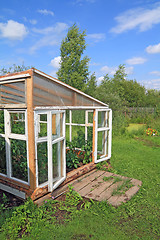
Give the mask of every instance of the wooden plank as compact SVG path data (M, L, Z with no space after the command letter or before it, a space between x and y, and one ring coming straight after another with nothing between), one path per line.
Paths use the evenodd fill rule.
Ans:
M104 181L103 178L105 177L109 177L113 175L113 173L105 172L104 173L104 174L100 176L96 179L93 181L91 185L83 189L84 190L83 195L84 196L87 198L93 198L93 199L100 195L103 191L111 185L113 184L113 180L109 181Z
M76 106L77 104L77 95L74 91L72 94L73 96L72 100L73 106Z
M3 105L4 102L4 104L8 104L8 103L11 104L9 103L13 104L11 103L15 104L17 103L10 100L7 100L2 98L1 100ZM6 102L6 103L5 103L5 102Z
M112 184L106 189L103 188L103 192L102 192L98 195L96 196L95 200L101 201L108 200L112 195L113 190L116 189L118 189L116 188L122 184L122 181Z
M21 97L24 97L24 95L11 91L3 89L2 88L1 92L4 93L13 95Z
M33 103L33 74L31 71L31 78L28 78L27 81L27 90L26 94L27 98L27 113L28 131L28 148L29 154L28 152L29 160L29 169L30 183L30 187L33 191L36 187L36 172L35 155L35 145L34 128L34 120Z
M86 177L85 182L83 178L82 181L80 181L74 185L73 183L74 190L79 192L79 190L80 190L89 184L90 184L90 182L94 180L94 179L98 177L104 173L103 171L95 171L95 172Z
M4 176L0 175L0 182L4 183L4 181L7 183L11 183L16 186L19 186L25 189L29 189L29 185L23 183L17 180L9 178L6 176Z
M10 96L1 94L2 99L5 100L5 99L11 101L9 100L13 101L11 100L15 101L14 100L19 103L19 102L23 103L26 101L24 100L23 102L23 99L19 100L21 99L18 99L22 97L19 97L17 99L16 95L15 98Z
M5 84L4 87L6 87L17 90L21 92L25 92L25 89L23 89L17 86L15 86L11 84ZM25 81L24 80L24 82L25 82Z

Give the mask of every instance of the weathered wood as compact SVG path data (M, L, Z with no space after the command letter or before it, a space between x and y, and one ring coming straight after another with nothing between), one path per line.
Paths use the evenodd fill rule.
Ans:
M107 181L106 182L104 181L103 180L104 177L109 177L113 175L112 173L102 171L102 174L92 182L92 184L86 188L82 189L82 191L81 191L84 197L85 196L86 198L90 198L94 197L93 198L97 197L107 188L113 184L113 180ZM84 189L84 193L83 191Z
M73 183L73 186L75 191L78 191L82 189L81 193L82 191L83 193L83 188L89 184L94 180L99 177L99 176L103 174L103 172L101 171L95 171L95 172L88 176L85 180L84 182L84 180L79 182L74 185Z
M27 98L27 113L28 131L28 148L29 154L28 152L29 160L29 169L30 183L30 187L33 191L36 187L36 172L35 155L35 146L34 129L34 120L33 103L33 75L31 71L31 77L27 79L27 90L26 94Z

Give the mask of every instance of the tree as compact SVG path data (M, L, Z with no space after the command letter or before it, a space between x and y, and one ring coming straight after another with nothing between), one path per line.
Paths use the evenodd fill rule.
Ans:
M93 96L94 98L96 91L97 86L97 82L96 77L94 72L90 77L87 83L86 91L85 92L91 96Z
M80 90L84 91L88 80L88 76L89 74L88 67L89 59L86 55L82 60L82 56L86 48L85 37L86 36L85 31L81 32L80 31L78 27L74 24L69 30L67 34L67 37L63 40L60 48L61 54L60 53L61 57L60 67L58 71L57 72L58 79Z
M33 67L29 66L26 67L23 62L22 65L18 65L14 64L7 69L8 68L2 68L0 71L0 75L4 75L8 73L14 73L24 71L29 69Z

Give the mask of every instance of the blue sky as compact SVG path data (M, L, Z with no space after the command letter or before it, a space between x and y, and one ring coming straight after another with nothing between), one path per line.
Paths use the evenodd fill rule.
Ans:
M89 68L91 73L95 72L99 84L103 77L107 73L112 76L120 64L125 64L128 79L135 79L147 88L152 88L160 90L160 1L148 0L88 0L13 0L1 1L0 16L0 68L10 66L14 63L18 65L32 66L54 77L59 65L60 57L60 45L62 40L66 35L69 27L76 23L81 31L86 30L86 38L87 48L84 54L91 58Z

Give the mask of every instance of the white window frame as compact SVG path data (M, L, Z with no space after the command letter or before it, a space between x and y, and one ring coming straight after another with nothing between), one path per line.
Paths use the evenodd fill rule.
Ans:
M65 110L43 110L43 109L34 112L35 130L35 145L36 165L36 186L39 187L43 187L47 185L48 185L48 191L53 191L53 189L56 189L66 178L66 169L65 146L66 142L65 137ZM38 179L38 159L37 144L42 142L47 142L48 150L48 181L45 182L41 184L39 184ZM59 178L57 178L53 179L53 171L52 152L52 145L56 143L60 143L61 141L63 145L63 150L62 148L63 154L63 176L59 176ZM52 132L52 114L60 114L61 112L63 117L62 120L62 127L63 129L62 136L53 139ZM43 137L38 137L38 130L39 126L38 119L40 114L46 114L47 116L47 136ZM59 171L61 171L60 168Z
M71 143L72 139L72 126L80 126L85 127L85 141L89 140L88 139L88 127L93 127L93 123L89 123L88 120L88 114L89 112L93 112L93 110L79 109L75 109L81 111L85 111L85 123L81 124L76 123L72 123L72 111L74 110L69 110L69 123L66 123L66 126L69 126L69 140ZM79 148L75 148L80 150L82 149Z
M103 108L105 109L96 109L95 112L95 120L94 118L95 124L95 132L92 134L95 134L95 140L94 144L95 148L93 155L94 153L94 162L96 163L101 162L107 160L111 158L111 151L112 135L112 111L111 109L107 109ZM102 132L100 131L106 131L104 132L108 131L108 141L106 137L105 136L105 140L104 144L106 149L105 150L106 153L108 148L108 155L103 157L103 156L99 159L97 159L98 147L98 132ZM108 127L98 127L98 112L104 112L109 113L109 118Z
M30 185L29 168L29 164L28 145L28 130L27 115L27 111L26 109L16 110L10 110L4 109L4 118L5 134L0 134L0 138L1 137L5 138L6 146L6 169L7 175L0 173L0 175L5 176L6 176L11 179L15 180L18 182L28 185ZM28 180L27 182L25 181L12 176L12 165L11 152L11 148L10 139L13 139L26 141L27 160L27 164ZM11 133L11 125L10 121L11 121L10 117L10 113L24 113L25 115L25 134L19 134Z

